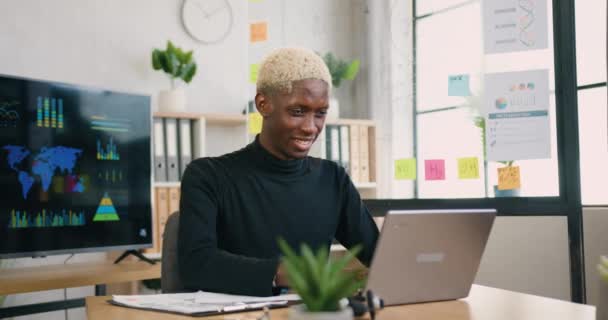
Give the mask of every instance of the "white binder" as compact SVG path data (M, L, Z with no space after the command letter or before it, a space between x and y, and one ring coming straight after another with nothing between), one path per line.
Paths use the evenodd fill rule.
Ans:
M179 125L179 167L180 173L179 178L183 177L183 174L188 164L191 162L192 158L191 125L191 119L181 119L178 121Z
M154 118L153 126L154 156L154 180L158 182L163 182L167 181L167 177L165 149L165 138L163 122L162 118Z
M179 182L179 172L178 151L177 128L177 119L165 119L165 124L166 138L165 142L166 146L167 164L167 181L172 182Z

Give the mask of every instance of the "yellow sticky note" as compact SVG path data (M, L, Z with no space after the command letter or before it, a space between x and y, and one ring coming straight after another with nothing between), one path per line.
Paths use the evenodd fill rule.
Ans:
M520 175L520 171L518 166L506 166L508 167L498 168L498 190L506 190L519 189L521 186Z
M257 81L258 74L259 68L259 64L250 64L250 75L249 79L251 83L256 83Z
M259 42L266 41L268 36L268 27L267 22L257 22L255 23L251 23L250 26L250 42Z
M250 135L251 134L257 134L261 132L263 119L261 115L259 113L255 112L256 113L250 113L249 116L249 126L248 126Z
M416 180L416 158L409 158L407 159L399 159L395 160L395 180Z
M458 175L459 179L479 179L479 162L477 157L469 157L465 158L458 158Z

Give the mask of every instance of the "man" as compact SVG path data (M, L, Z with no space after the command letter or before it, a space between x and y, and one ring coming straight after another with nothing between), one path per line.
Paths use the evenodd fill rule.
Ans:
M307 156L312 145L322 131L328 106L328 98L331 82L329 71L321 58L313 52L305 49L285 48L272 52L261 64L257 83L256 106L263 118L262 130L253 143L238 151L218 157L197 159L187 167L181 186L180 221L178 258L181 279L186 289L261 296L273 294L273 285L286 285L286 280L280 262L277 238L282 236L293 247L299 248L302 242L314 247L329 246L334 238L348 248L360 243L364 247L358 257L364 264L369 265L378 235L378 229L344 169L333 162Z

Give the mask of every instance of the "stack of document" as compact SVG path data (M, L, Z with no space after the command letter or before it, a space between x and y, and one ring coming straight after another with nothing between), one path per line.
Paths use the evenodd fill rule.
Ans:
M291 302L296 302L300 300L299 296L295 294L291 294L267 297L260 297L231 295L199 291L194 293L163 294L153 295L113 295L112 299L110 303L121 306L136 308L192 315L205 315L226 313L259 309L266 307L272 308L275 307L286 306Z

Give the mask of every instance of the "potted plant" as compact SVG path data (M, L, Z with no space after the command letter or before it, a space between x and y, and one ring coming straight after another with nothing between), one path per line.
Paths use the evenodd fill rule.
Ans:
M484 159L486 159L486 124L485 117L479 115L475 115L473 120L476 127L481 128L481 138L482 142L483 152ZM495 197L514 197L519 196L520 189L499 190L497 185L494 185L493 188ZM496 161L502 164L506 167L511 167L515 162L516 161L512 160L507 161Z
M165 50L155 49L152 52L152 66L154 70L161 70L169 76L171 83L171 90L164 90L159 93L159 109L163 111L185 111L186 99L184 89L178 86L176 82L190 83L197 71L197 66L193 58L193 51L184 52L181 48L174 46L171 41L167 41L167 46Z
M332 78L332 86L335 88L339 88L343 80L354 80L358 73L360 64L360 61L356 59L351 61L350 62L336 57L333 53L329 52L323 56L323 59L328 68ZM329 102L330 106L327 117L333 119L339 118L339 103L332 93L332 95Z
M315 253L306 245L302 244L300 254L296 254L292 248L283 239L279 239L279 246L284 255L282 262L285 267L289 284L300 297L304 304L291 307L289 314L289 320L331 320L353 319L353 312L350 307L344 306L343 299L350 296L363 285L363 281L357 279L357 274L353 272L345 272L344 269L360 250L361 246L356 246L340 259L334 260L329 259L328 249L324 246Z
M608 320L608 257L604 256L600 256L600 262L597 267L600 277L599 304L598 302L596 314L597 320Z

